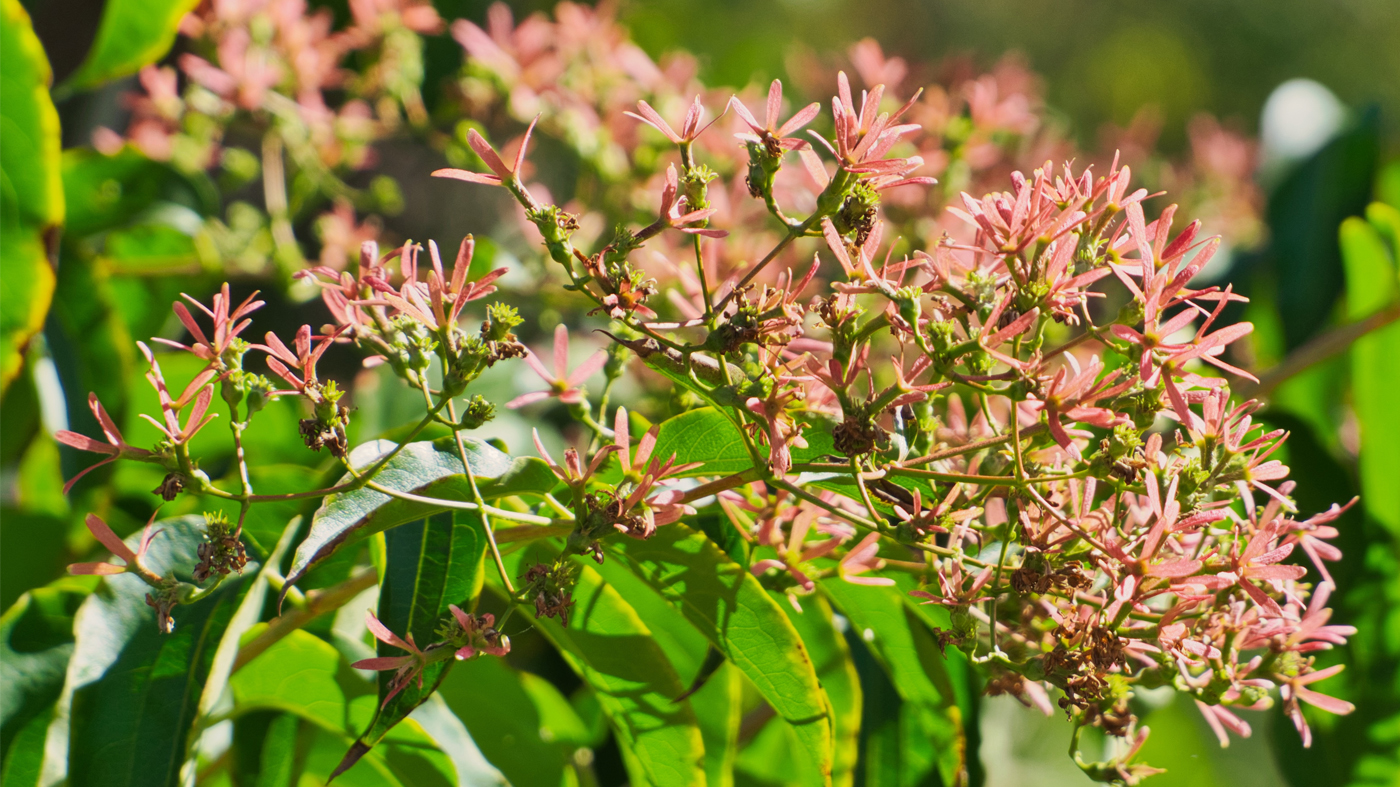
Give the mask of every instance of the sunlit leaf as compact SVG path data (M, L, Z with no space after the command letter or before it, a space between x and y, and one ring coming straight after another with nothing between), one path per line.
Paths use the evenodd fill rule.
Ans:
M535 675L511 669L503 659L485 657L461 663L449 673L439 688L439 693L449 707L465 724L487 759L515 785L537 785L553 787L574 783L572 774L565 774L574 767L576 753L587 747L588 731L569 703L551 683Z
M307 537L297 548L288 578L289 586L301 578L311 567L343 547L390 528L446 509L442 506L402 500L368 488L328 496L314 517ZM455 447L440 441L412 443L404 448L375 478L377 484L389 489L458 502L472 502L473 496ZM512 457L485 443L468 439L465 446L482 498L490 500L505 496L549 492L557 480L544 461L534 457ZM396 445L388 441L372 441L353 450L348 459L359 469L369 468ZM341 483L351 480L347 475Z
M734 783L733 767L736 754L741 712L741 679L739 671L727 662L699 631L664 598L618 561L606 561L595 569L634 609L676 670L689 695L686 699L696 716L704 744L706 783L709 787L723 787Z
M160 59L172 46L181 18L195 7L197 0L112 0L105 4L96 40L79 70L65 83L66 87L81 89L91 88L110 80L133 74L142 67Z
M250 562L245 568L246 578L231 574L211 596L193 604L176 607L174 633L158 632L155 611L145 603L148 586L133 574L113 575L78 609L74 624L76 640L59 712L68 719L68 776L70 783L89 785L176 785L186 758L190 732L198 710L200 691L210 673L220 640L259 566ZM202 518L184 517L158 522L161 533L155 537L144 561L153 572L187 580L199 559L195 551L205 537ZM139 534L127 541L134 546Z
M944 784L951 784L966 776L966 742L962 728L962 715L942 656L931 634L914 613L906 610L902 591L894 587L861 586L834 579L821 581L820 587L832 600L889 675L892 683L905 703L911 705L924 739L932 746L933 762L922 762L917 749L905 745L900 768L906 778L928 766L936 766Z
M65 217L60 171L59 119L48 90L52 76L47 58L20 0L3 0L0 11L0 124L5 142L0 148L0 278L5 282L0 301L0 392L6 389L21 367L21 353L31 337L40 330L54 290L54 261L59 231Z
M609 551L625 560L629 568L681 612L717 648L750 679L778 714L791 723L824 780L830 780L832 757L832 715L805 644L784 613L750 573L726 555L706 537L678 523L662 527L648 540L616 539L608 543Z
M449 607L454 604L469 612L473 610L482 586L486 539L479 514L447 511L391 530L386 535L385 569L380 587L378 619L401 638L409 636L422 647L438 640L438 629L453 619ZM372 723L356 741L346 759L351 762L377 744L390 730L430 696L455 662L450 659L434 663L423 670L421 687L415 682L390 697L393 672L381 672L378 681L380 704ZM381 642L377 644L379 656L404 656L399 649Z
M653 636L632 607L591 568L580 563L580 579L572 594L574 603L567 628L550 618L536 617L537 626L581 678L594 689L599 704L611 720L620 746L635 759L636 775L654 787L704 784L703 739L689 703L674 703L685 687ZM549 557L542 547L535 552L538 557Z

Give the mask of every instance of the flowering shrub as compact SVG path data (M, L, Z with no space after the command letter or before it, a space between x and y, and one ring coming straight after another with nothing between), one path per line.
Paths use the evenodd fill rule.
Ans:
M788 101L777 79L764 97L705 90L684 57L657 66L602 13L567 4L518 24L497 4L485 29L460 19L449 28L468 56L445 113L467 118L442 135L421 98L422 39L445 26L428 4L356 1L346 29L290 0L204 4L180 25L192 46L170 66L146 66L126 137L101 129L96 147L114 158L138 152L193 175L215 170L235 188L262 172L266 246L213 218L206 230L221 271L290 274L290 292L319 292L326 323L262 334L266 303L225 283L212 297L175 300L176 333L138 344L155 397L156 442L131 445L97 393L87 398L99 432L58 431L60 444L103 457L66 481L118 460L156 467L158 498L201 517L152 515L142 534L123 541L96 512L85 526L113 558L70 565L71 574L109 577L78 611L75 665L93 663L99 616L144 621L188 650L183 656L123 622L124 669L170 662L204 689L167 728L201 780L222 761L200 755L213 724L271 707L358 737L331 773L392 766L375 749L412 747L421 731L449 750L437 692L454 664L512 657L510 633L538 628L595 698L637 782L690 785L724 777L740 744L741 685L749 685L792 746L802 781L851 783L861 729L861 700L843 630L854 629L910 706L944 784L969 780L964 727L975 719L975 687L1073 721L1072 758L1094 780L1134 784L1156 770L1135 758L1148 735L1133 697L1160 686L1190 695L1222 742L1251 730L1239 713L1281 702L1307 745L1311 734L1302 704L1345 715L1353 706L1309 687L1341 670L1314 660L1356 630L1329 622L1337 518L1352 504L1300 514L1278 450L1288 435L1254 420L1259 402L1233 399L1227 379L1254 380L1231 352L1252 326L1233 319L1234 290L1197 283L1221 241L1172 205L1156 210L1121 159L1081 165L1039 118L1031 80L1012 62L954 87L909 88L907 66L866 41L850 53L864 90L838 71L829 105ZM362 193L346 182L403 124L435 138L455 166L431 171L474 201L508 196L494 250L522 236L548 260L546 289L572 318L553 327L551 346L530 347L536 314L469 234L453 254L429 239L388 243L374 219L359 224L354 210L393 201L389 182ZM377 584L377 609L336 639L350 668L379 672L376 698L329 719L265 688L334 653L307 626ZM1243 236L1253 231L1246 144L1202 120L1197 164L1169 176ZM357 427L360 391L317 367L347 347L397 380L420 406L411 425L374 440ZM271 483L251 434L295 402L299 440L325 462L304 484ZM102 669L69 667L63 740L83 741L115 691ZM567 418L562 456L536 430L533 452L473 437L505 409ZM571 200L552 198L531 142L540 133L577 155L584 172ZM503 402L482 378L502 366L539 375L543 386ZM262 510L286 511L276 544L259 541L248 524ZM308 262L294 232L319 206L320 255ZM1124 742L1100 762L1078 745L1088 727ZM69 779L96 778L86 754L71 754ZM458 779L492 768L455 756ZM574 365L583 326L594 352ZM259 138L258 157L230 143Z

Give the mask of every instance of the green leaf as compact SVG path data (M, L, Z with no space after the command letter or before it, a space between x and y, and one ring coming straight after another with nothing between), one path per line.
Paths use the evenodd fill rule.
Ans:
M135 363L135 346L117 307L109 276L101 265L73 253L65 246L56 286L55 299L45 330L45 338L62 386L70 430L102 440L102 430L88 404L89 394L94 392L114 420L120 424L127 420L129 386L137 382L144 387L148 383L132 373ZM106 457L66 447L60 449L63 459L64 476L69 477ZM98 473L83 480L75 490L96 488L111 476L108 468L101 468Z
M678 464L701 462L703 466L690 471L689 475L723 476L741 472L752 468L752 460L744 445L740 432L729 419L712 407L691 410L661 422L653 455L664 461L674 454Z
M588 731L565 697L549 682L533 674L511 669L502 658L483 657L460 664L450 672L439 688L439 693L453 713L461 719L487 759L515 785L540 785L544 787L559 787L576 783L576 777L565 773L574 770L576 752L588 748Z
M1351 128L1338 136L1310 159L1300 165L1271 193L1266 213L1271 241L1267 254L1274 263L1278 277L1277 297L1288 350L1298 347L1326 324L1344 287L1344 276L1335 238L1336 227L1347 217L1361 214L1369 200L1377 163L1380 131L1378 110L1372 108Z
M286 584L293 585L315 565L343 547L390 528L446 510L443 506L406 501L367 488L328 496L314 516L307 538L298 546ZM459 502L472 502L471 488L451 440L410 443L378 473L375 480L379 485L394 490ZM543 460L533 457L513 458L483 442L467 438L466 451L482 497L487 500L514 495L547 493L558 481ZM364 444L352 451L348 459L359 469L369 468L396 446L392 442L380 440ZM341 482L352 480L346 475Z
M48 717L62 690L69 660L73 650L73 618L79 606L92 589L93 582L66 578L49 586L32 589L21 596L17 602L0 617L0 755L7 759L10 747L25 726L37 717Z
M830 597L889 675L890 680L903 700L911 706L924 740L932 744L933 762L921 762L914 747L904 746L901 770L907 778L931 766L936 767L944 784L960 783L966 779L966 743L962 727L962 713L957 704L956 691L949 678L945 661L928 629L912 610L907 610L899 588L884 586L864 586L833 579L820 581L820 589Z
M688 411L661 422L653 455L664 460L674 454L678 463L702 462L703 466L682 475L722 476L745 471L752 467L752 460L744 445L742 435L734 424L714 407L705 407ZM793 448L793 462L817 461L835 452L830 423L824 419L809 418L803 434L808 444L806 448Z
M826 599L818 594L801 598L802 612L797 612L785 597L774 597L775 602L782 608L803 640L831 706L834 732L832 783L837 786L853 784L861 724L862 697L859 677L845 638L834 628L832 608Z
M550 618L535 617L539 630L550 640L577 674L595 691L599 703L611 721L624 755L630 752L636 764L633 781L657 787L704 784L703 739L689 703L673 703L685 688L653 635L625 599L579 558L575 558L582 572L573 593L574 606L567 628Z
M108 81L133 74L145 66L159 60L172 46L181 19L197 5L197 0L110 0L105 5L97 36L87 57L77 71L64 85L71 89L89 89Z
M167 163L152 160L133 147L127 146L111 156L87 148L75 148L64 151L62 157L62 181L66 209L65 234L71 238L84 238L92 234L124 226L144 214L159 217L175 207L194 211L196 221L201 215L210 215L218 210L218 195L211 182L202 177L183 174Z
M200 691L210 674L220 640L251 582L231 574L209 598L176 609L174 633L164 635L157 630L154 611L145 601L148 586L133 574L112 575L78 610L74 624L76 642L59 711L68 717L68 778L73 785L177 785L187 756L190 732L197 715ZM203 518L185 517L162 521L144 561L153 572L186 580L199 559L195 551L204 539ZM245 572L258 571L256 563L247 565ZM127 540L134 546L140 535Z
M480 516L474 512L448 511L394 529L386 533L386 564L379 596L378 619L399 636L409 636L423 647L438 640L437 629L453 619L449 606L455 604L469 612L473 610L484 580L483 569L487 543ZM379 708L369 728L357 740L345 758L350 764L383 739L387 732L431 696L456 661L450 659L429 665L422 673L421 688L416 682L389 698L393 672L380 672L378 679ZM399 649L381 642L377 646L379 656L404 656Z
M64 216L63 194L60 178L60 138L59 119L48 90L52 76L43 48L33 31L30 18L18 0L2 0L0 27L0 131L5 143L0 148L0 277L5 283L0 300L0 391L4 391L21 369L21 355L30 338L41 329L54 289L53 257Z
M812 763L816 765L824 781L830 781L832 762L832 714L805 645L785 614L750 573L726 555L705 536L678 523L661 528L648 540L617 539L609 543L609 551L623 559L630 569L676 608L749 679L778 714L792 724Z
M1395 482L1400 475L1400 410L1393 405L1400 386L1400 322L1391 324L1357 340L1351 349L1354 407L1360 426L1362 445L1360 460L1363 498L1367 513L1400 537L1400 485ZM1394 255L1400 255L1400 250L1382 236L1381 227L1358 218L1351 218L1342 223L1339 234L1347 278L1347 310L1349 320L1359 320L1383 308L1400 302L1400 280ZM1394 209L1378 204L1370 211L1380 216L1397 213Z
M373 686L350 668L333 646L305 631L295 631L239 670L231 680L235 716L265 710L292 712L315 725L321 732L306 759L305 772L323 780L333 771L356 734L371 722L378 704ZM336 785L438 785L450 783L469 785L500 784L487 776L495 771L480 760L480 754L465 733L439 740L416 721L421 709L387 733L383 742L363 757L361 765L337 778ZM455 752L451 759L436 749L450 745L467 750ZM462 763L474 763L477 770L468 770Z
M115 272L123 274L150 275L169 275L175 273L197 273L200 268L200 258L195 239L186 230L166 224L151 222L111 231L107 236L101 259Z
M737 737L741 720L741 676L738 670L723 660L701 633L664 598L618 561L606 561L595 569L632 607L653 635L690 694L686 699L696 716L705 749L706 787L721 787L734 784L733 768L738 744ZM711 663L711 653L722 659L718 665Z
M753 462L744 445L741 433L725 416L712 406L691 410L662 422L653 455L664 460L674 454L678 463L700 462L700 466L681 475L721 476L743 472L752 468ZM831 421L814 415L807 418L803 436L807 443L806 448L793 448L792 454L794 463L829 461L828 457L838 455L834 447ZM806 485L853 497L859 494L848 474L822 474L808 477ZM911 477L897 477L877 482L890 487L898 486L906 490L919 489L925 499L933 497L932 485L927 479ZM883 497L875 495L875 503L886 511L892 511L892 505ZM904 497L909 493L891 488L892 494Z

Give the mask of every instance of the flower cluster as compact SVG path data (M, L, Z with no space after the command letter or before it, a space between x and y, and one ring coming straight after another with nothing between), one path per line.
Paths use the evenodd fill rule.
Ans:
M693 109L680 135L645 102L634 117L658 129L679 148L680 170L667 170L657 222L633 232L621 231L594 256L576 249L572 216L538 198L521 181L523 147L511 169L473 137L494 176L447 170L436 174L509 189L576 290L587 294L629 339L616 339L651 369L731 414L757 463L743 495L731 484L718 501L759 551L751 569L797 599L826 574L866 583L892 559L917 572L928 586L915 593L950 610L954 624L939 637L987 664L995 684L1023 696L1043 696L1051 686L1072 718L1133 739L1139 735L1127 702L1135 685L1174 685L1196 696L1213 725L1248 732L1231 708L1262 708L1276 686L1307 739L1298 700L1343 713L1347 706L1303 687L1332 673L1314 670L1311 651L1345 640L1349 629L1325 626L1327 584L1308 583L1306 567L1283 562L1303 542L1323 578L1336 509L1309 519L1295 518L1282 463L1269 458L1287 435L1260 431L1251 418L1257 403L1232 404L1226 380L1207 374L1209 366L1252 380L1226 358L1251 325L1221 323L1226 305L1244 299L1228 289L1193 284L1219 244L1194 222L1173 234L1174 205L1150 221L1128 166L1114 162L1104 174L1046 163L1028 175L1012 173L1009 189L977 198L964 193L949 214L964 225L895 258L881 218L883 191L931 183L906 141L919 127L902 121L920 97L886 108L881 85L855 99L843 73L833 102L834 140L814 134L831 159L791 133L817 115L810 107L781 124L781 85L773 84L763 124L736 97L731 107L747 128L737 136L750 156L744 186L783 232L760 262L710 285L700 243L693 268L700 290L671 297L684 320L664 320L651 277L629 255L675 224L667 217L708 204L710 176L696 157L700 112ZM614 451L625 457L625 418L618 416L619 441L586 460L571 449L556 471L578 497L576 537L595 553L599 521L641 538L653 530L620 521L647 481L625 498L598 477ZM780 207L776 176L795 152L817 189L802 219ZM805 277L771 271L808 236L824 241ZM554 395L580 398L558 352ZM845 490L804 490L812 473L844 478ZM618 282L648 282L620 302ZM554 581L556 572L541 565L537 579Z

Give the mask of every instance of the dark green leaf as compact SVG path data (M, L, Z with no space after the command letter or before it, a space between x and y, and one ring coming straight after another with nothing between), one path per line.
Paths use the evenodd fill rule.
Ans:
M144 66L158 61L172 46L181 19L196 6L196 0L111 0L105 4L97 37L85 60L76 73L65 83L65 88L88 89L108 81L135 73Z
M832 758L831 712L805 645L785 614L750 573L727 556L709 539L679 523L662 528L647 541L617 539L609 543L610 552L622 558L630 569L676 608L750 679L773 709L793 726L808 755L827 782L830 778Z
M176 609L174 633L164 635L157 630L154 610L145 603L148 587L136 576L124 574L111 577L80 607L75 620L76 645L69 667L66 695L70 696L68 775L72 785L176 785L188 753L189 735L197 714L201 689L209 676L222 635L252 582L231 574L209 598ZM203 540L203 519L185 517L162 521L144 563L156 573L186 579L198 561L196 549ZM250 563L245 572L257 572L257 566Z
M1336 228L1346 217L1361 215L1369 198L1378 158L1379 112L1372 108L1353 128L1343 133L1289 175L1271 195L1266 213L1271 237L1267 255L1273 259L1278 277L1278 301L1287 347L1291 350L1304 342L1326 323L1343 288L1344 276L1336 242Z
M537 626L581 678L595 690L598 701L611 720L620 746L635 762L634 781L657 787L704 784L703 739L689 703L673 703L685 688L651 632L628 603L592 569L577 559L582 573L573 594L574 606L567 628L550 618L536 618Z
M311 567L344 546L358 542L376 533L447 509L441 506L407 501L366 488L327 497L313 518L309 534L297 548L287 582L289 586L304 576ZM375 480L381 487L458 502L472 501L470 486L457 452L447 441L411 443L380 471ZM558 481L543 461L534 457L512 457L482 442L470 439L464 441L482 498L489 500L505 496L548 492ZM395 446L390 441L375 441L357 447L348 458L359 469L368 468Z
M36 588L24 594L0 619L0 756L7 757L12 743L30 721L40 716L47 718L62 689L69 659L73 650L73 617L95 582L73 578L61 580L49 586Z
M0 24L0 123L4 130L4 144L0 148L0 278L5 282L0 302L0 391L6 390L21 368L21 355L28 341L42 326L54 289L54 271L50 261L65 214L60 174L59 119L48 90L52 74L43 49L19 0L3 0Z
M944 784L955 784L966 778L966 742L962 728L962 714L957 704L956 691L947 673L946 663L928 629L912 610L906 610L902 591L894 587L862 586L834 579L821 581L820 587L833 601L887 672L900 697L910 706L924 739L932 746L933 761L921 762L918 748L905 745L902 749L901 769L906 779L935 766Z
M453 619L449 606L455 604L468 612L473 611L483 583L483 567L487 544L480 516L474 512L448 511L394 529L386 533L385 569L380 588L378 617L390 630L425 646L438 640L437 630ZM378 681L380 705L373 721L352 747L352 754L363 754L382 740L388 731L422 704L436 689L456 661L451 659L434 663L423 670L421 689L416 682L389 698L393 672L381 672ZM378 656L404 656L398 648L379 642Z

